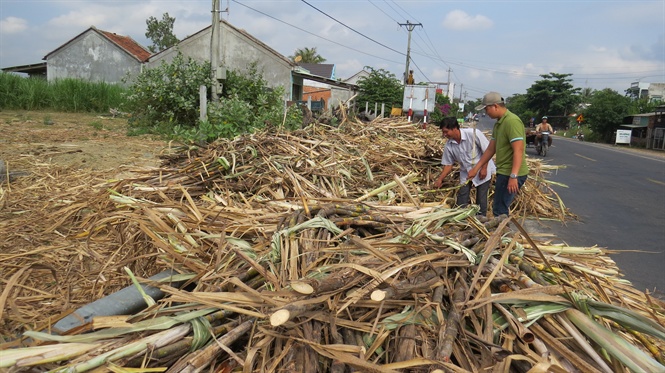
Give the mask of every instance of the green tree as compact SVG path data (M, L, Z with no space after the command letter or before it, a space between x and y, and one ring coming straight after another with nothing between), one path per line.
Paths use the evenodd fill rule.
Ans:
M289 57L292 61L300 63L322 63L327 60L320 55L319 55L316 47L310 48L306 47L301 49L296 49L293 55ZM297 57L300 57L300 60L296 61Z
M153 45L147 47L153 53L155 53L168 48L177 44L180 40L173 34L173 29L175 18L170 17L168 13L164 13L161 21L157 20L156 18L151 16L146 20L147 28L146 37L153 41Z
M526 108L537 114L536 117L540 117L544 115L555 116L565 116L574 111L579 101L579 96L580 88L576 88L571 84L572 80L570 77L573 74L563 74L551 73L539 75L544 79L535 82L532 86L527 89L526 98Z
M630 99L609 88L600 91L596 91L591 98L590 105L585 112L585 120L597 136L602 140L606 142L610 142L614 131L617 130L622 123L625 116L630 115L631 105Z
M536 117L536 113L530 109L527 102L527 98L525 94L516 94L506 99L506 106L510 111L519 116L523 123L528 124L531 117Z
M365 69L369 71L369 75L360 78L358 82L358 88L359 92L356 101L364 107L365 102L369 102L371 106L375 103L401 107L403 99L403 95L404 89L399 79L393 74L383 69L375 69L366 65Z
M631 114L642 114L654 112L656 107L662 103L651 102L648 98L644 97L642 98L633 100L632 103Z

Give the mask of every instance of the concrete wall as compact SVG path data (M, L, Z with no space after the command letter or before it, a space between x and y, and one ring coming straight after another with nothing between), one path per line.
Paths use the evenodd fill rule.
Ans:
M291 73L292 67L286 59L276 54L270 49L223 22L221 26L220 51L220 63L225 69L233 71L246 72L251 63L257 62L257 68L267 82L269 87L283 87L288 99L293 99L294 89L293 84L299 82L293 82ZM179 50L184 56L189 57L201 62L210 60L210 48L212 27L208 27L200 32L185 39L176 46L151 57L146 66L147 68L158 67L163 61L169 63L177 54ZM298 94L295 99L300 99Z
M122 84L122 80L128 72L133 78L141 72L141 63L97 32L90 30L69 43L61 49L54 52L48 58L47 81L66 78L72 78L98 82L104 82L112 84Z

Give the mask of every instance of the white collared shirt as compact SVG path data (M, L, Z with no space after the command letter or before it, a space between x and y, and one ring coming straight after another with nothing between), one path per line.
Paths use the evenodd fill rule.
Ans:
M461 128L460 144L452 139L448 139L444 148L441 164L445 166L452 165L456 163L460 163L460 184L466 184L468 176L468 171L476 165L489 144L489 141L481 131L469 128ZM497 171L493 160L489 160L487 167L487 175L482 180L477 173L472 181L475 186L482 184L491 179L492 175ZM474 137L475 139L475 147L474 144Z

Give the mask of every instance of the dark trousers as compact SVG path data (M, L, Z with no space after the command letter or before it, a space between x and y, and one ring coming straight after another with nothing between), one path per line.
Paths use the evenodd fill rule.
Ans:
M496 218L501 215L509 215L510 206L516 194L510 193L507 188L508 186L509 176L507 175L496 174L496 178L493 202L493 214ZM521 188L527 178L527 175L517 177L518 183L518 187Z
M476 202L480 207L479 214L485 216L487 212L488 202L488 192L490 185L491 179L486 182L477 186L476 187ZM457 200L456 202L458 206L465 206L470 204L470 193L471 187L473 183L469 181L460 188L457 193Z

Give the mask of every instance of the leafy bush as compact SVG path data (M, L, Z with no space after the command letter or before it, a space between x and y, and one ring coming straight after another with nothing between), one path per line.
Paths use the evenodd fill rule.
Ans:
M157 68L144 70L130 86L124 110L131 113L130 126L137 127L138 132L142 131L141 127L164 133L173 133L175 126L195 126L198 121L199 95L199 85L211 86L210 64L206 63L201 63L190 58L186 58L179 52L170 63L164 62Z
M141 74L131 88L127 109L132 115L130 122L133 134L150 132L163 134L169 137L190 140L196 142L210 142L220 137L229 138L261 128L267 125L283 125L288 128L298 127L303 121L299 110L291 109L284 116L283 89L268 89L268 83L257 69L257 63L250 64L244 74L237 71L227 71L227 78L224 82L218 103L208 102L207 121L199 122L199 85L211 86L209 63L199 63L191 59L186 59L180 54L170 63L164 63L158 68L148 70Z

